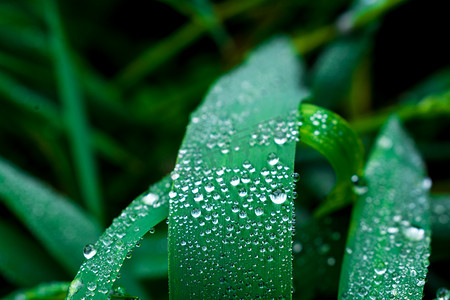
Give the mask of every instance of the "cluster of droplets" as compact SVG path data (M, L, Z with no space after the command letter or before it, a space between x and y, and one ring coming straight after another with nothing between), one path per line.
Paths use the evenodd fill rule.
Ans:
M191 151L181 151L181 156L172 177L177 178L172 191L169 239L176 242L175 254L171 258L178 264L170 267L180 269L173 274L186 274L174 280L185 284L192 291L200 292L215 284L220 284L213 289L218 293L216 297L228 297L237 293L243 295L244 291L253 291L252 295L264 295L280 293L279 288L290 291L290 281L284 281L281 274L291 267L291 243L293 215L294 181L298 179L298 174L293 174L292 169L282 163L276 153L270 153L264 166L258 170L250 161L245 160L240 166L233 168L208 168L200 153ZM263 274L256 273L256 265L265 265L267 269ZM218 282L214 282L218 267L223 275ZM204 297L205 295L192 294L192 296ZM267 278L269 273L275 278Z
M165 179L160 183L152 187L150 191L132 202L113 222L111 226L104 233L96 244L89 244L84 247L83 254L86 259L81 268L77 276L69 288L69 294L72 296L78 293L83 293L84 299L92 299L96 297L97 293L107 296L112 292L111 288L113 284L120 275L119 272L125 258L131 258L132 251L136 246L139 247L142 236L148 232L152 233L154 228L143 228L140 220L146 217L151 211L167 205L169 195L165 192L170 190L171 179ZM95 279L89 282L82 282L81 274L91 273Z
M420 163L416 160L417 156L407 142L400 145L393 143L393 137L386 135L378 139L378 150L390 159L388 164L382 164L375 160L370 160L366 172L366 177L368 181L368 190L376 193L365 192L361 204L363 208L360 215L365 217L360 218L353 245L345 250L353 263L349 268L350 272L349 285L342 295L342 299L408 299L421 298L430 256L429 248L430 240L429 222L427 215L429 208L428 191L431 186L430 178L423 178L421 172L416 170ZM395 158L409 156L408 160ZM409 167L406 163L414 164L414 168ZM373 270L369 275L366 270ZM388 133L396 131L392 128Z

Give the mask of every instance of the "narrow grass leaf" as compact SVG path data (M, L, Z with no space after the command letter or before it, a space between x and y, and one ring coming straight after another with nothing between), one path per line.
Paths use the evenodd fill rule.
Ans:
M314 104L328 108L335 108L339 105L341 101L346 99L349 95L352 77L359 64L364 56L369 50L371 34L364 32L356 35L346 36L328 45L318 58L313 70L313 90Z
M168 177L150 187L149 191L136 198L113 222L111 226L107 229L96 243L85 247L84 252L85 260L74 280L72 281L67 299L107 299L123 263L127 256L131 254L135 246L148 231L168 216L169 202L169 193L171 186L171 179Z
M70 273L75 273L82 261L81 251L86 243L96 240L101 232L99 226L83 211L76 205L66 198L52 190L47 186L0 158L0 199L27 227L37 238L52 256Z
M377 113L371 116L353 121L351 124L354 129L359 133L367 133L379 129L394 111L402 121L406 122L415 119L431 119L440 116L450 116L450 90L446 89L445 91L434 94L428 95L423 98L417 103L411 103L407 102L383 111Z
M19 299L30 300L40 300L38 299L47 300L60 300L65 299L69 285L69 282L54 282L48 283L41 284L36 287L26 290L20 290L16 292L12 293L4 298L4 300L15 300Z
M336 173L336 183L334 188L325 201L316 211L316 217L333 211L349 203L355 198L353 190L353 182L358 180L362 174L364 158L364 151L362 143L357 135L346 121L336 114L331 111L309 104L301 104L300 109L301 120L300 133L301 141L317 150L330 162Z
M337 26L340 31L345 33L351 30L358 28L374 21L378 19L395 7L402 3L408 0L379 0L371 1L359 0L355 0L351 8L340 17L337 22Z
M431 247L433 251L431 258L434 262L449 261L448 253L450 253L450 195L434 195L431 199L431 212L430 217L432 229L432 243Z
M75 74L73 65L63 31L55 0L43 0L45 16L50 33L50 44L58 81L60 97L63 104L63 116L68 128L74 162L76 169L78 179L85 204L91 214L92 214L101 222L103 222L103 209L100 196L99 183L96 170L94 155L89 142L89 131L82 99Z
M2 276L10 282L18 286L25 287L33 286L41 282L46 281L60 280L64 278L65 273L45 251L36 243L31 240L20 231L15 228L13 224L0 220L0 234L1 238L0 245L0 269Z
M191 298L261 297L266 298L278 296L287 298L291 297L292 275L291 249L293 210L293 167L296 143L298 139L298 105L307 93L298 86L302 77L301 68L288 41L281 38L270 42L253 53L243 65L220 79L212 88L199 108L193 114L180 150L177 164L173 173L174 187L170 195L172 199L169 220L169 283L170 295L172 299Z
M370 298L391 299L421 299L425 282L430 251L429 190L431 182L425 175L424 165L412 141L406 134L402 128L397 117L391 117L380 134L365 168L365 178L367 182L367 192L360 196L354 208L347 243L343 266L341 272L339 299L366 299Z

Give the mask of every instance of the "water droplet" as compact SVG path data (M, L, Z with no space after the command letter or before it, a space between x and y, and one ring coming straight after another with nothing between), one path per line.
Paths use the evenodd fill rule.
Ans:
M261 216L264 212L263 208L261 207L259 207L255 209L255 213L257 216Z
M385 136L382 136L378 141L378 143L382 148L389 149L392 147L392 140L389 138Z
M88 244L84 247L83 252L83 254L86 259L90 259L96 255L97 251L94 245L92 244Z
M199 208L195 208L191 211L191 214L194 218L198 218L201 214L201 210Z
M429 189L430 189L432 185L432 181L431 179L427 177L428 178L424 178L422 182L422 186L423 188L428 190Z
M176 197L177 195L178 194L174 191L170 191L169 193L169 197L172 199Z
M425 230L421 228L418 228L413 226L409 226L409 227L403 229L403 233L405 236L407 238L412 241L419 241L423 239L425 235Z
M238 176L234 176L232 177L230 182L232 186L237 186L240 182L240 180Z
M159 200L159 196L157 194L153 193L150 193L146 195L142 198L143 203L147 205L152 205L157 201Z
M287 198L287 195L280 189L276 189L271 195L270 193L270 198L273 203L277 204L281 204L285 202Z
M282 145L286 143L287 139L287 137L285 136L275 136L274 138L274 142L279 145Z
M240 188L238 193L240 197L245 197L247 194L247 190L244 188Z
M300 178L300 177L299 173L294 173L291 175L294 181L294 182L298 182Z
M194 195L194 200L197 202L203 201L204 197L203 199L203 194L198 193Z
M244 211L240 211L239 216L241 218L246 218L247 216L246 212Z
M271 166L275 166L279 161L279 157L274 153L270 153L267 160L268 162Z
M215 188L213 184L210 182L205 185L205 190L207 193L211 193Z
M382 262L380 262L375 268L375 272L377 275L381 275L385 274L387 269L384 263Z
M442 287L438 289L436 293L437 300L449 300L450 298L450 291L446 288Z

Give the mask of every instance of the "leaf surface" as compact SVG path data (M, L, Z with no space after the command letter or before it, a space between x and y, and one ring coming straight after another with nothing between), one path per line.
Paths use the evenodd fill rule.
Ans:
M406 135L399 122L397 117L391 117L379 135L371 155L365 168L365 178L367 182L367 191L359 197L353 212L341 275L339 294L339 299L366 299L370 297L389 299L422 299L423 288L429 263L430 247L429 197L428 192L432 182L425 176L424 165L411 139Z

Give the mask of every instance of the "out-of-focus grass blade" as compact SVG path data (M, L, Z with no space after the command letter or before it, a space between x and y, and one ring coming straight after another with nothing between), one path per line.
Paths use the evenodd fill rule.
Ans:
M374 21L381 17L389 11L407 0L375 0L371 1L361 0L355 0L350 10L346 12L338 19L337 24L338 29L342 32L347 32L353 29L358 28Z
M418 103L429 95L435 94L439 94L449 90L450 82L450 68L445 68L433 74L422 82L409 91L405 93L401 100L403 102L414 103Z
M19 286L32 286L44 281L60 280L64 278L65 274L63 270L35 243L18 230L11 224L0 220L0 268L2 276L11 282Z
M432 246L433 254L431 258L435 261L449 260L448 253L450 253L450 195L438 195L432 196L431 203L431 213L430 217L432 229Z
M40 115L49 122L52 126L61 126L61 120L58 109L52 102L22 85L18 84L15 80L6 74L0 71L0 94L14 103L20 106L26 110Z
M179 53L185 48L190 45L202 36L207 31L206 27L194 22L189 22L175 32L164 39L152 45L136 58L127 65L116 77L115 82L119 85L125 87L130 87L164 63L168 61ZM252 0L247 1L235 0L237 1L224 2L218 11L220 11L219 20L223 20L247 10L265 0Z
M408 121L417 118L426 118L431 119L437 116L450 115L450 89L444 92L427 96L417 103L405 103L395 107L392 107L386 111L382 111L371 116L355 120L351 123L353 128L359 133L366 133L380 128L386 121L391 113L395 112L402 121Z
M228 39L227 34L214 10L214 8L210 0L185 0L181 1L167 0L163 0L161 1L169 4L182 13L186 14L192 18L196 22L198 22L204 26L208 29L219 46L223 46Z
M294 237L293 248L294 299L306 300L311 299L320 299L321 296L328 297L332 297L337 294L340 270L345 247L345 242L346 232L348 228L348 219L344 216L328 216L318 219L311 219L307 222L300 220L305 217L301 213L297 213L297 218L296 233Z
M33 288L26 290L20 290L16 292L12 293L4 298L4 300L19 300L17 299L26 300L61 300L65 299L69 285L69 282L54 282L50 283L45 283Z
M124 267L124 271L126 274L127 269L138 279L149 279L168 278L168 255L167 232L159 233L157 229L156 233L155 233L142 240L140 247L135 249L131 260Z
M169 176L150 187L149 191L136 198L113 222L111 226L107 229L96 243L86 247L84 253L86 258L74 280L72 281L67 299L107 299L109 293L113 286L122 265L127 256L131 254L136 245L145 234L152 228L167 217L169 206L169 193L172 181Z
M309 104L302 104L300 107L300 112L302 123L300 127L300 137L302 142L314 148L326 157L336 172L336 185L323 204L317 209L316 214L318 216L331 212L351 202L354 197L352 180L355 181L362 173L364 157L364 150L360 139L346 121L336 114L331 111Z
M43 247L70 273L75 273L82 261L82 251L84 246L88 243L97 239L101 232L97 223L95 222L77 206L61 195L53 191L47 186L31 177L0 158L0 199L27 227L41 242Z
M77 85L78 84L61 24L55 0L43 0L45 16L50 33L50 45L58 79L60 97L63 104L63 116L64 120L67 124L74 162L78 179L85 204L91 214L92 214L101 222L103 222L103 209L101 201L99 181L97 175L94 156L89 138L89 131L81 95Z
M339 294L339 299L367 299L371 297L382 299L422 299L423 288L425 280L430 252L429 189L432 183L425 175L424 165L412 141L403 130L397 117L391 117L381 132L378 138L365 168L365 178L367 182L367 192L359 197L353 212L341 275Z
M170 294L174 299L189 298L220 298L235 297L252 298L291 297L291 251L293 208L293 167L298 130L297 111L300 102L307 94L298 84L302 77L302 71L288 40L279 38L270 42L253 53L243 65L220 79L212 88L199 108L193 114L180 150L177 164L173 173L174 183L169 220L169 284Z
M314 104L328 108L335 108L341 103L339 102L348 98L350 90L351 82L354 73L364 56L368 51L370 44L370 39L371 35L367 33L357 34L359 35L346 36L327 46L323 52L319 57L313 69L313 90Z

